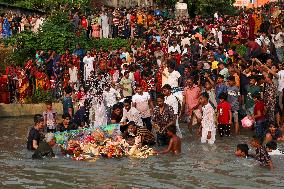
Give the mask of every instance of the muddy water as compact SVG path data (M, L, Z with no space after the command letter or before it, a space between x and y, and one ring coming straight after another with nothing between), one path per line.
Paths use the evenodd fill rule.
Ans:
M259 167L257 163L251 159L239 159L234 156L234 151L238 143L244 143L248 141L252 133L246 132L240 136L223 139L218 138L214 146L201 145L193 136L186 134L187 130L184 128L185 139L183 137L182 155L175 157L171 155L158 156L145 159L133 159L129 158L115 159L100 159L95 162L78 162L62 157L56 159L46 160L31 160L31 153L26 150L25 138L27 133L27 129L32 123L32 118L9 118L5 119L0 119L0 189L13 188L30 188L32 189L43 188L107 188L210 188L214 189L219 188L284 188L284 156L273 157L273 162L276 168L272 171Z

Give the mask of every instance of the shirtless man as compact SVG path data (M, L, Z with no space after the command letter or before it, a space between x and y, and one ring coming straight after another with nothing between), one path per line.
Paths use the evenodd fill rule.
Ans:
M171 138L169 144L168 148L167 149L160 152L161 154L165 154L171 152L176 155L177 155L181 153L181 141L180 136L179 138L176 134L176 126L174 125L172 125L167 128L167 133L170 138Z

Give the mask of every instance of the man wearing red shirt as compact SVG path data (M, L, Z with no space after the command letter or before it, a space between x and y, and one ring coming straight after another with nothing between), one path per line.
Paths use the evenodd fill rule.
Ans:
M230 136L230 129L232 122L232 116L231 105L226 101L227 97L227 94L225 93L221 93L219 96L220 101L217 107L218 129L219 134L221 137L226 136L226 137Z

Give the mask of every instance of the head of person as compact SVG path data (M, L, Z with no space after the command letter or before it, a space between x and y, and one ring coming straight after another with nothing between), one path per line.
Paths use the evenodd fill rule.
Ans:
M226 101L228 96L228 94L224 92L223 92L218 96L221 102Z
M212 85L209 81L205 81L205 89L208 91L212 89Z
M68 114L63 114L62 117L62 121L63 125L69 125L71 118L72 117Z
M168 72L171 73L175 70L175 65L171 63L168 65Z
M127 71L125 71L124 76L127 80L129 77L129 72Z
M239 157L244 157L244 158L248 156L248 154L249 148L247 144L238 144L237 146L237 150L235 151L235 155Z
M132 133L132 134L136 135L137 131L137 126L134 121L132 121L128 123L128 133Z
M209 96L209 95L207 92L203 92L200 97L199 100L200 104L203 106L207 104L208 104Z
M252 76L250 78L249 84L250 82L250 86L254 86L256 83L257 82L256 77Z
M137 84L136 87L136 93L141 94L143 94L143 90L141 85L139 84Z
M45 135L45 139L44 139L52 148L56 143L55 135L52 133L48 133Z
M217 83L223 83L224 80L224 76L220 74L218 74L217 77Z
M79 88L80 93L81 92L85 92L84 86L82 84Z
M268 73L265 77L265 82L268 83L272 83L273 81L273 75L270 73Z
M235 86L236 82L235 81L235 77L234 76L230 76L228 79L228 82L229 86Z
M190 88L193 87L194 83L192 78L187 78L186 81L186 86Z
M131 103L132 103L131 99L127 98L124 100L124 107L128 112L131 108Z
M261 94L259 93L255 93L257 94L253 94L252 97L254 101L255 102L261 100Z
M167 129L167 134L170 138L171 137L174 135L176 135L177 130L176 129L176 125L170 125Z
M172 89L170 85L169 84L165 84L162 88L163 90L163 94L166 96L170 96L171 95L171 91Z
M163 94L158 94L156 100L156 102L157 106L162 107L164 106L164 102L165 98Z
M45 103L47 110L51 110L52 108L52 101L46 101Z
M42 115L41 114L37 114L35 115L34 116L34 122L35 128L39 130L42 129L43 129L44 125L44 119Z
M268 152L272 152L272 151L277 149L277 143L275 141L271 141L267 143L266 146L266 151Z
M225 66L223 62L219 62L221 63L218 63L218 67L220 71L221 70L225 68Z
M122 109L120 105L119 104L115 104L113 107L113 113L117 115L121 115L122 113Z
M73 90L71 86L67 86L65 90L66 95L68 96L72 95L72 92Z
M257 148L261 147L261 142L259 138L258 138L255 134L250 142L250 145L255 148Z
M268 126L268 131L269 129L270 133L275 133L277 131L278 127L274 122L270 122Z

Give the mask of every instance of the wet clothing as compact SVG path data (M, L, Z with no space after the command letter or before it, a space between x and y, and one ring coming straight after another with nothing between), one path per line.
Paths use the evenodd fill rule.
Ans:
M257 149L256 150L256 155L255 157L258 162L259 160L260 165L264 166L268 166L269 162L270 160L271 162L271 158L270 156L266 150L265 147L261 146L263 147L261 147Z
M43 141L39 143L39 147L37 148L32 156L33 159L43 159L41 158L47 157L51 158L55 156L51 147L47 142Z
M36 128L32 127L29 132L27 142L27 149L30 150L36 150L33 147L33 140L36 140L38 145L39 145L39 144L42 140L43 138L39 130L35 129Z

